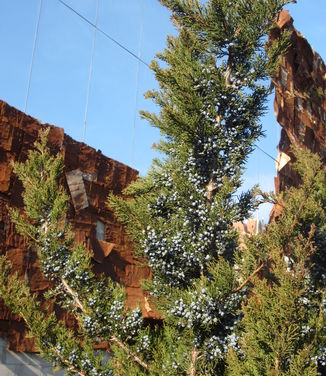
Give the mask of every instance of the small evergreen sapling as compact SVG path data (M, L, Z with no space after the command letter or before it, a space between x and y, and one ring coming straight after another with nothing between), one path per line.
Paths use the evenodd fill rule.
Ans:
M211 0L204 3L197 0L160 0L171 11L173 20L178 29L178 37L168 37L167 46L163 53L157 55L163 65L154 60L151 65L160 87L145 94L159 106L160 113L141 112L142 116L161 131L162 139L157 147L164 156L162 160L156 160L149 174L126 189L127 201L111 195L109 202L122 222L126 223L139 254L146 257L153 271L153 280L146 283L152 299L163 318L160 341L152 342L152 357L149 361L150 373L157 375L222 375L225 371L225 358L230 348L239 351L237 329L240 304L245 293L245 285L240 285L235 263L238 246L237 232L232 229L232 223L246 218L254 207L253 192L237 196L244 164L256 141L261 134L260 117L264 111L269 88L263 84L285 46L286 34L265 53L266 36L282 6L292 1L280 0L255 0L241 1Z

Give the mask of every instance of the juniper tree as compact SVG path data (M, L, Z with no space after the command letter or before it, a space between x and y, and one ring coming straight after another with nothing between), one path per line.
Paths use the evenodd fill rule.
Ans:
M173 20L178 30L178 35L168 37L166 50L156 56L161 63L156 60L151 64L160 88L146 94L160 109L159 113L141 112L143 118L161 131L162 139L156 147L163 155L160 160L156 160L147 176L141 178L124 191L129 200L111 196L109 202L122 222L127 224L137 252L146 258L153 272L153 280L144 284L150 294L152 303L161 314L164 323L150 342L148 352L143 353L151 374L190 375L222 375L225 371L225 357L231 347L238 352L237 330L240 304L245 294L245 284L240 284L235 263L238 251L237 233L232 229L232 222L245 219L254 207L253 191L237 195L245 162L261 132L260 118L264 111L269 89L264 82L277 63L278 56L286 47L286 34L272 46L266 45L266 37L282 7L291 1L281 0L254 0L242 1L210 0L203 4L196 0L160 0L171 11ZM124 374L139 371L128 366Z
M251 278L250 297L242 309L244 316L241 322L239 346L241 350L237 353L231 352L228 359L228 374L236 376L245 375L269 376L284 375L292 376L303 375L324 375L326 371L326 266L325 258L326 224L326 172L318 157L297 149L295 167L301 176L302 184L297 188L292 187L277 199L277 203L283 207L281 215L267 227L267 232L248 239L247 250L242 256L242 278L260 268L261 274Z
M235 265L238 249L237 235L231 226L233 222L245 218L254 206L252 191L237 197L244 163L256 140L262 133L259 121L269 90L263 83L286 44L285 37L265 51L265 38L281 8L291 0L256 0L238 1L212 0L203 5L198 1L165 0L161 3L171 9L173 19L178 29L178 37L169 37L166 50L158 56L163 65L153 61L152 66L161 89L147 93L161 108L160 114L142 113L143 117L160 129L163 138L157 147L165 156L155 162L149 174L132 185L125 193L131 197L126 201L111 196L110 204L123 222L127 223L137 251L146 258L153 271L153 281L147 284L152 300L162 317L164 325L155 327L145 326L139 310L124 311L124 289L108 280L94 276L89 255L84 246L75 244L69 227L65 223L67 197L59 185L63 159L51 156L45 145L45 135L25 164L16 165L15 170L24 185L25 216L13 210L12 218L21 234L26 235L36 249L44 275L54 284L44 298L49 305L57 304L72 313L76 320L77 330L68 329L52 315L40 309L44 306L17 277L10 275L10 266L3 257L0 264L0 293L11 310L23 317L35 338L42 355L67 369L69 374L92 375L166 375L224 374L225 370L225 357L230 348L238 349L236 328L239 318L238 309L245 293ZM99 341L111 344L111 359L107 361L93 348Z
M67 370L67 375L96 376L105 376L117 374L120 352L128 354L129 359L146 368L146 364L129 348L137 344L146 346L147 330L143 325L141 309L125 310L125 293L123 287L118 285L111 280L96 276L93 274L90 252L86 250L85 245L75 243L69 224L66 224L66 217L68 198L63 189L62 182L63 161L61 155L52 156L46 146L47 132L42 132L40 142L36 142L34 150L30 152L27 162L14 164L14 171L23 184L24 190L23 197L25 208L23 213L11 208L11 218L19 233L27 237L31 246L36 250L43 276L51 282L52 288L42 297L31 294L30 290L17 275L11 273L11 265L4 255L0 257L0 295L11 310L22 317L31 333L35 337L36 345L42 356ZM72 314L77 326L70 328L56 318L55 313L48 314L55 304ZM108 360L100 351L94 351L94 345L108 343L115 356Z

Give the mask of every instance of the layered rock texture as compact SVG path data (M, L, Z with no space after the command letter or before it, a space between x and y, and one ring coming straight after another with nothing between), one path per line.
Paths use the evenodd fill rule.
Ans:
M94 266L95 271L109 276L125 285L128 296L127 305L131 307L141 304L145 318L151 315L151 311L140 287L141 279L150 278L150 269L145 267L138 267L139 261L133 257L131 244L126 235L123 228L114 217L112 211L107 208L106 200L110 190L117 194L137 177L137 171L123 164L102 155L101 151L97 151L83 143L77 142L64 133L63 129L56 127L42 124L0 100L0 254L6 254L13 265L14 270L29 284L32 292L43 293L49 286L39 270L36 255L29 247L25 239L18 235L8 216L8 207L15 207L22 208L23 204L21 196L22 187L12 170L12 161L24 161L38 136L39 130L45 126L50 127L49 140L49 147L53 153L61 153L64 159L65 167L65 175L63 181L67 191L70 195L70 208L68 214L68 219L71 224L76 235L76 241L85 243L93 254ZM9 349L17 351L34 351L33 339L26 338L26 332L23 320L13 316L0 299L0 337L7 338ZM61 318L73 324L65 312L57 312Z
M293 27L293 20L287 11L283 11L279 17L277 28L272 31L270 38L272 42L279 37L281 32L289 31L290 45L288 51L281 59L281 63L278 71L272 81L275 88L275 96L274 107L277 120L282 127L281 138L278 146L279 150L279 155L277 159L277 167L278 173L275 181L276 193L283 191L287 186L298 185L299 179L291 167L293 158L290 148L294 146L308 149L319 154L326 163L326 67L320 56L315 52L304 37Z

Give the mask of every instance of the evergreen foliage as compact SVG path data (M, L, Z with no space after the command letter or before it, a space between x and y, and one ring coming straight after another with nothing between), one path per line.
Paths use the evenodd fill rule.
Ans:
M288 43L286 33L272 46L266 46L266 37L279 11L289 0L255 0L241 1L211 0L204 3L196 0L160 0L171 11L173 21L178 29L178 36L168 38L166 50L156 56L162 62L155 61L151 64L160 88L146 94L160 109L159 113L141 112L143 118L160 130L162 138L157 148L163 155L162 160L156 160L148 175L125 189L128 200L111 195L109 202L119 219L127 225L137 252L146 258L153 271L153 280L144 284L151 294L151 301L161 313L163 322L160 341L151 343L152 357L146 359L152 374L193 375L222 375L225 371L225 359L230 348L239 351L237 326L240 318L239 310L247 289L240 287L235 262L239 257L237 232L232 229L232 223L247 218L255 206L253 190L237 197L244 164L258 137L262 135L260 118L264 111L269 90L264 81L275 68L279 54L286 49Z
M87 376L106 376L114 374L115 362L94 349L94 345L101 343L109 343L113 351L125 353L134 361L143 363L131 350L138 342L146 347L147 330L143 325L141 310L137 309L130 311L125 310L125 293L123 288L112 281L94 275L91 262L91 256L84 245L76 244L69 225L66 221L67 202L68 198L60 184L60 180L63 168L63 161L60 155L53 157L46 146L47 131L42 131L40 142L36 142L35 150L31 151L27 163L15 164L14 170L24 185L23 197L25 206L24 214L15 209L11 211L11 219L15 224L18 232L29 239L31 245L37 252L43 274L54 286L44 296L44 302L40 302L16 275L11 275L11 266L3 255L0 259L0 293L6 304L13 312L22 316L35 339L42 356L66 369L68 375L76 374ZM48 314L48 308L54 305L58 305L72 314L76 323L76 328L68 328L52 314Z
M248 239L246 251L242 256L241 265L241 277L245 278L262 264L261 275L251 278L250 296L242 308L243 316L239 329L240 337L239 344L241 350L237 353L232 351L228 359L228 374L236 376L243 375L250 376L303 375L307 376L324 375L326 371L326 266L325 258L326 226L326 173L318 157L302 150L296 150L295 155L297 160L295 166L303 181L299 188L292 187L278 199L278 204L283 206L281 215L267 227L267 232Z
M161 313L162 323L155 326L145 325L139 309L126 311L124 288L93 274L90 255L83 245L77 245L66 219L67 197L59 183L63 169L62 158L51 156L46 146L46 132L42 134L27 162L15 165L15 172L23 182L25 213L11 210L11 217L20 233L30 239L30 245L36 249L44 275L54 287L39 301L16 275L11 275L11 268L5 257L0 257L0 292L8 307L24 318L43 356L66 369L68 375L173 375L177 376L214 375L316 375L325 373L326 352L325 335L325 232L326 174L317 158L301 151L296 153L298 171L302 177L302 187L292 188L276 201L284 207L281 216L269 226L266 233L249 239L245 249L239 249L237 232L231 227L233 222L245 219L256 206L255 189L241 195L237 195L245 162L258 137L262 135L260 120L270 90L264 81L277 67L277 57L288 47L287 34L272 46L266 45L266 38L278 12L291 0L210 0L203 4L198 0L160 0L171 12L179 35L168 38L167 47L151 65L161 89L146 93L160 108L159 114L142 112L142 116L161 131L162 138L157 147L164 157L155 161L147 177L139 179L125 190L126 198L110 195L109 204L127 227L137 253L146 258L153 271L153 281L144 281L144 287L150 292L150 304ZM47 314L47 307L55 304L65 309L76 319L76 328L69 329L52 314ZM93 349L97 343L109 343L112 351L109 359Z

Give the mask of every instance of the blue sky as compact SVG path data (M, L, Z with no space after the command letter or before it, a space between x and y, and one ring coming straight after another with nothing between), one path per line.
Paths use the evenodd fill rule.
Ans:
M135 168L143 175L150 166L152 158L156 156L151 146L159 137L158 131L139 119L138 109L156 110L152 103L143 99L143 92L157 86L151 71L141 63L139 67L139 78L138 97L136 94L138 61L99 33L97 33L91 82L85 142L109 156ZM65 132L77 140L83 141L83 130L93 32L93 28L67 9L57 0L43 0L39 29L32 74L27 112L41 121L63 127ZM19 109L24 110L35 29L40 0L0 0L0 20L1 46L0 73L0 98ZM156 53L164 48L167 35L173 33L174 29L169 20L169 12L159 4L158 0L99 0L99 11L98 26L137 55L140 51L142 60L150 62ZM322 57L326 56L325 38L326 34L326 0L298 0L297 4L289 7L297 27ZM248 169L244 178L244 187L248 188L257 182L266 190L273 190L273 178L276 174L274 161L263 154L260 150L256 150L248 161ZM271 97L268 114L261 120L267 136L259 141L259 146L275 157L280 130L274 117L273 106L273 98ZM97 0L64 0L68 4L93 22L95 21ZM269 207L260 209L260 216L267 219ZM136 123L134 128L135 105L137 101Z

